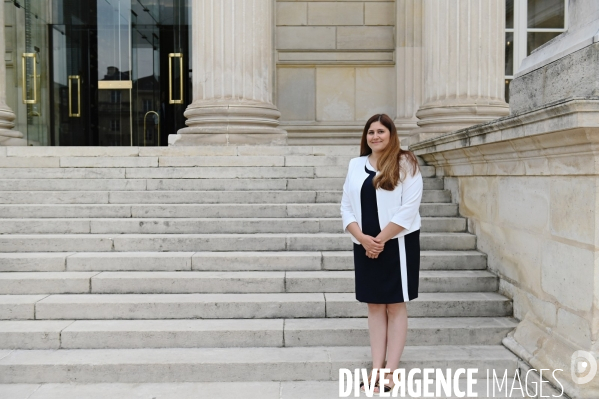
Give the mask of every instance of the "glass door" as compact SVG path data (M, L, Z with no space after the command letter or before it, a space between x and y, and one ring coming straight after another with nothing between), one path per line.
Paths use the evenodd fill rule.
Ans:
M189 19L191 15L190 0L170 0L170 12L164 19L161 46L163 50L161 69L169 74L161 82L161 89L164 99L165 126L169 134L176 134L178 130L185 127L185 121L184 112L192 99L191 56L191 47Z
M141 146L168 145L168 134L174 134L185 125L184 112L192 99L190 61L191 57L189 19L191 13L189 0L155 0L141 1L133 0L131 4L133 23L132 39L133 85L133 95L134 135L137 139L135 144Z
M49 27L51 46L51 125L56 145L149 146L168 145L168 135L185 126L184 112L191 99L191 82L188 20L190 13L190 0L52 0L53 22Z
M90 53L95 44L93 35L90 29L79 25L54 25L51 30L51 35L53 51L53 80L51 90L53 94L52 100L52 110L54 134L56 145L71 146L85 146L98 144L97 138L92 133L93 127L97 125L97 120L92 110L92 98L95 94L91 82L90 71L92 67Z
M141 146L159 146L163 135L164 115L160 115L160 56L161 52L160 45L160 30L159 26L160 16L160 10L158 6L141 8L139 4L132 6L133 29L132 34L133 89L134 102L133 107L134 130L135 144Z
M48 3L41 0L19 0L9 3L4 3L5 14L7 74L7 103L16 113L15 130L23 133L28 145L52 145L48 127L48 119L49 108L47 87L49 50L47 43L47 25Z
M131 0L112 0L74 1L54 1L55 23L50 26L52 49L52 126L57 145L89 145L116 146L133 145L132 112L131 47Z

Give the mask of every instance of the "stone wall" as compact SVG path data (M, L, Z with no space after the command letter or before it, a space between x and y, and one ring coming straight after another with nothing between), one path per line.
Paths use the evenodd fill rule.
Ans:
M599 398L599 382L598 378L585 385L578 385L571 376L571 360L575 351L584 350L596 356L599 337L599 270L596 265L599 253L599 154L596 147L599 142L599 96L562 100L531 111L516 114L485 124L462 130L410 147L438 170L436 175L444 175L459 205L460 214L469 218L469 230L477 235L477 248L488 255L488 268L500 277L500 293L513 299L514 316L521 321L515 331L504 340L504 344L534 368L561 369L556 375L570 397Z
M376 113L388 113L393 119L397 111L396 105L395 36L396 5L394 0L366 1L287 1L279 0L276 4L276 57L277 67L276 102L281 114L281 126L288 131L288 143L293 144L309 144L325 134L327 138L320 141L327 144L355 142L361 133L364 120Z

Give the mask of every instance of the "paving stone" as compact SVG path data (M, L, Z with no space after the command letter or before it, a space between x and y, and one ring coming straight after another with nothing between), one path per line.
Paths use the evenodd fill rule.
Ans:
M0 191L87 191L110 190L117 190L121 191L128 190L133 190L137 191L146 189L146 179L63 179L25 179L13 178L11 179L0 179Z
M247 398L274 399L279 399L280 383L276 382L214 382L192 383L183 382L165 383L130 384L44 384L30 397L23 399L101 399L112 398L143 399L147 398L174 399L194 399L203 398L238 399L241 392Z
M60 157L60 166L63 168L67 167L82 168L123 168L140 167L145 168L154 167L154 168L158 167L158 157L148 157L150 156L142 157L78 157Z
M90 289L92 276L96 275L96 272L62 272L22 272L0 273L0 295L20 295L43 294L50 294L59 293L66 294L89 293Z
M463 270L486 269L486 256L482 253L475 251L439 251L421 250L420 267L421 270ZM329 270L354 270L353 252L349 251L322 251L323 261L323 268Z
M224 178L235 179L292 178L310 178L314 177L314 167L235 167L229 166L227 167L171 167L149 168L126 168L126 178L139 179L208 179L214 178L219 180Z
M137 270L144 271L166 271L191 270L192 258L193 252L175 252L171 253L165 252L122 252L118 253L110 252L90 252L88 253L80 253L69 256L66 260L66 269L69 271L133 271Z
M109 204L109 191L46 191L0 191L0 203L3 204Z
M61 345L62 349L105 349L128 348L196 348L203 347L207 348L226 347L283 347L283 319L215 319L208 320L78 320L62 330Z
M194 270L216 271L225 270L314 270L321 270L321 252L304 252L298 251L296 252L199 252L193 255L192 266Z
M284 156L263 156L259 157L253 156L199 156L175 157L161 156L159 159L160 167L221 167L225 166L232 167L279 167L286 166ZM312 166L308 164L296 166Z
M29 399L33 393L37 391L41 386L38 384L0 384L0 397L4 398L17 399Z
M62 253L58 252L56 253L0 253L0 272L35 272L33 271L43 272L64 271L66 266L66 258L73 253Z
M162 293L168 294L177 293L267 293L286 292L286 285L285 272L261 272L257 271L249 272L240 271L236 272L201 272L197 271L191 272L178 271L176 272L104 272L96 275L91 281L91 293L112 294L145 293L157 294ZM318 292L316 291L290 291L294 292Z
M472 292L457 293L453 292L447 293L419 293L418 298L413 299L406 304L409 316L415 317L499 317L512 315L512 302L504 296L497 293L489 292L478 293ZM355 294L347 293L325 293L327 317L367 317L367 304L356 301Z
M71 320L9 320L5 321L0 321L0 349L59 349L61 346L61 331L74 322Z
M107 193L109 196L109 202L113 204L216 204L221 203L232 204L269 203L273 204L286 203L314 203L316 199L316 191L146 191L126 192L116 191ZM0 192L0 201L2 201L2 192Z
M12 320L35 319L35 304L47 296L48 295L0 295L0 320Z
M442 317L426 318L410 317L409 322L409 329L406 345L411 346L442 345L501 345L502 338L517 325L517 320L510 318L486 317ZM323 319L285 319L285 346L310 346L370 346L367 318L325 318Z
M10 175L11 179L121 179L126 177L124 168L10 168Z

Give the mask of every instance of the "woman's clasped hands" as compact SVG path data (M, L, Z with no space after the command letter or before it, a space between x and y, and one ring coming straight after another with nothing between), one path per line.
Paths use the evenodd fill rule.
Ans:
M366 254L369 258L376 259L381 252L383 251L384 247L384 242L379 238L363 234L359 240L362 245L366 250Z

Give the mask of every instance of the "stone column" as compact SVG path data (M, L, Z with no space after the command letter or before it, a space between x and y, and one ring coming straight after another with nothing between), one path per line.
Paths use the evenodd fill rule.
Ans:
M187 126L169 137L169 145L191 145L286 144L286 132L278 127L280 114L273 102L274 59L273 44L274 35L273 2L269 0L193 0L192 6L193 52L193 102L185 112Z
M5 49L5 34L4 9L5 5L3 1L0 4L0 55L2 55L2 59L0 59L0 146L5 146L26 145L26 141L23 134L17 131L11 130L15 125L15 114L6 103L6 67L4 59Z
M396 7L396 63L397 85L397 110L395 122L400 138L405 138L418 127L416 113L422 103L423 93L423 26L422 0L397 0Z
M412 142L425 140L446 133L489 121L507 115L509 110L504 97L504 51L505 0L424 0L425 90L424 103L416 114L419 128L412 137Z

